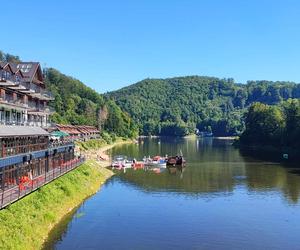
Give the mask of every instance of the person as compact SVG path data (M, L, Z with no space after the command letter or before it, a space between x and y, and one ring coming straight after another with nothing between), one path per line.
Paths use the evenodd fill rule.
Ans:
M32 170L30 170L28 174L29 179L32 181L33 179Z

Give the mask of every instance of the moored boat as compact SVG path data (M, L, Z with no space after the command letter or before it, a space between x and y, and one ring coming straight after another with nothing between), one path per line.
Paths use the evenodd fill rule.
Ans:
M185 165L186 162L183 156L171 156L170 158L169 156L166 162L166 165L169 166L181 166Z
M164 157L158 156L154 156L156 157L150 158L151 157L145 158L143 159L144 163L145 166L148 167L159 167L161 168L166 167L167 163L166 165L166 159Z
M137 161L133 163L133 168L136 169L143 169L144 167L144 162L139 162Z
M114 157L111 165L113 169L119 169L132 168L133 164L133 160L129 159L126 158L128 157L121 155L119 155Z

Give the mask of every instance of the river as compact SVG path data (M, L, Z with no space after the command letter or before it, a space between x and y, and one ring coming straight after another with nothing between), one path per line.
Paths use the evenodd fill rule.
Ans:
M300 249L300 207L299 203L300 189L300 177L298 168L293 168L243 155L240 151L232 146L230 140L208 138L204 139L176 139L156 138L154 139L145 139L139 144L126 144L115 147L109 152L113 155L124 154L139 158L150 155L175 155L181 150L187 160L187 166L182 169L172 169L156 173L152 171L136 170L129 170L125 173L120 172L106 183L99 192L87 200L52 231L44 249L206 249Z

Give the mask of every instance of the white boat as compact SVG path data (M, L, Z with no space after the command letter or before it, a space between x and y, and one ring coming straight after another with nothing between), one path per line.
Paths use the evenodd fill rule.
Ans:
M127 159L127 157L122 155L118 155L113 158L112 164L112 168L117 169L128 168L132 168L133 164L133 161L129 159Z
M166 162L165 158L164 158L157 156L156 157L150 158L151 157L145 158L143 159L144 163L145 166L148 167L154 167L165 168L166 166Z
M127 159L123 161L122 164L123 168L132 168L133 166L133 160L129 160Z

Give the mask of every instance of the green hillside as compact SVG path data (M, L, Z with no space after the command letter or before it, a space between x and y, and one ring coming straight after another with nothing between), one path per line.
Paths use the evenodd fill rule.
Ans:
M295 83L289 82L250 81L245 84L235 84L233 79L221 79L213 77L192 76L163 79L147 79L132 85L113 92L107 93L107 96L114 99L119 106L132 117L139 127L140 134L149 135L186 135L194 131L196 127L203 131L213 131L214 134L220 136L240 134L244 129L243 117L245 112L250 105L255 102L260 102L272 105L280 102L289 98L300 98L300 85Z
M55 101L50 102L50 106L54 108L56 112L51 117L52 122L57 123L79 125L93 125L112 134L125 137L133 137L137 135L137 128L128 114L123 112L112 99L104 98L105 97L78 80L63 74L57 70L52 68L44 69L45 82L47 89L51 91L55 98ZM16 63L21 61L20 57L5 53L0 51L0 60Z
M125 113L118 107L114 101L104 97L78 80L65 75L54 69L50 68L45 70L45 81L47 88L51 91L55 98L55 99L50 105L54 107L56 112L52 116L51 118L53 122L60 123L78 125L92 125L98 127L116 135L126 137L133 137L137 135L137 130L129 115Z

